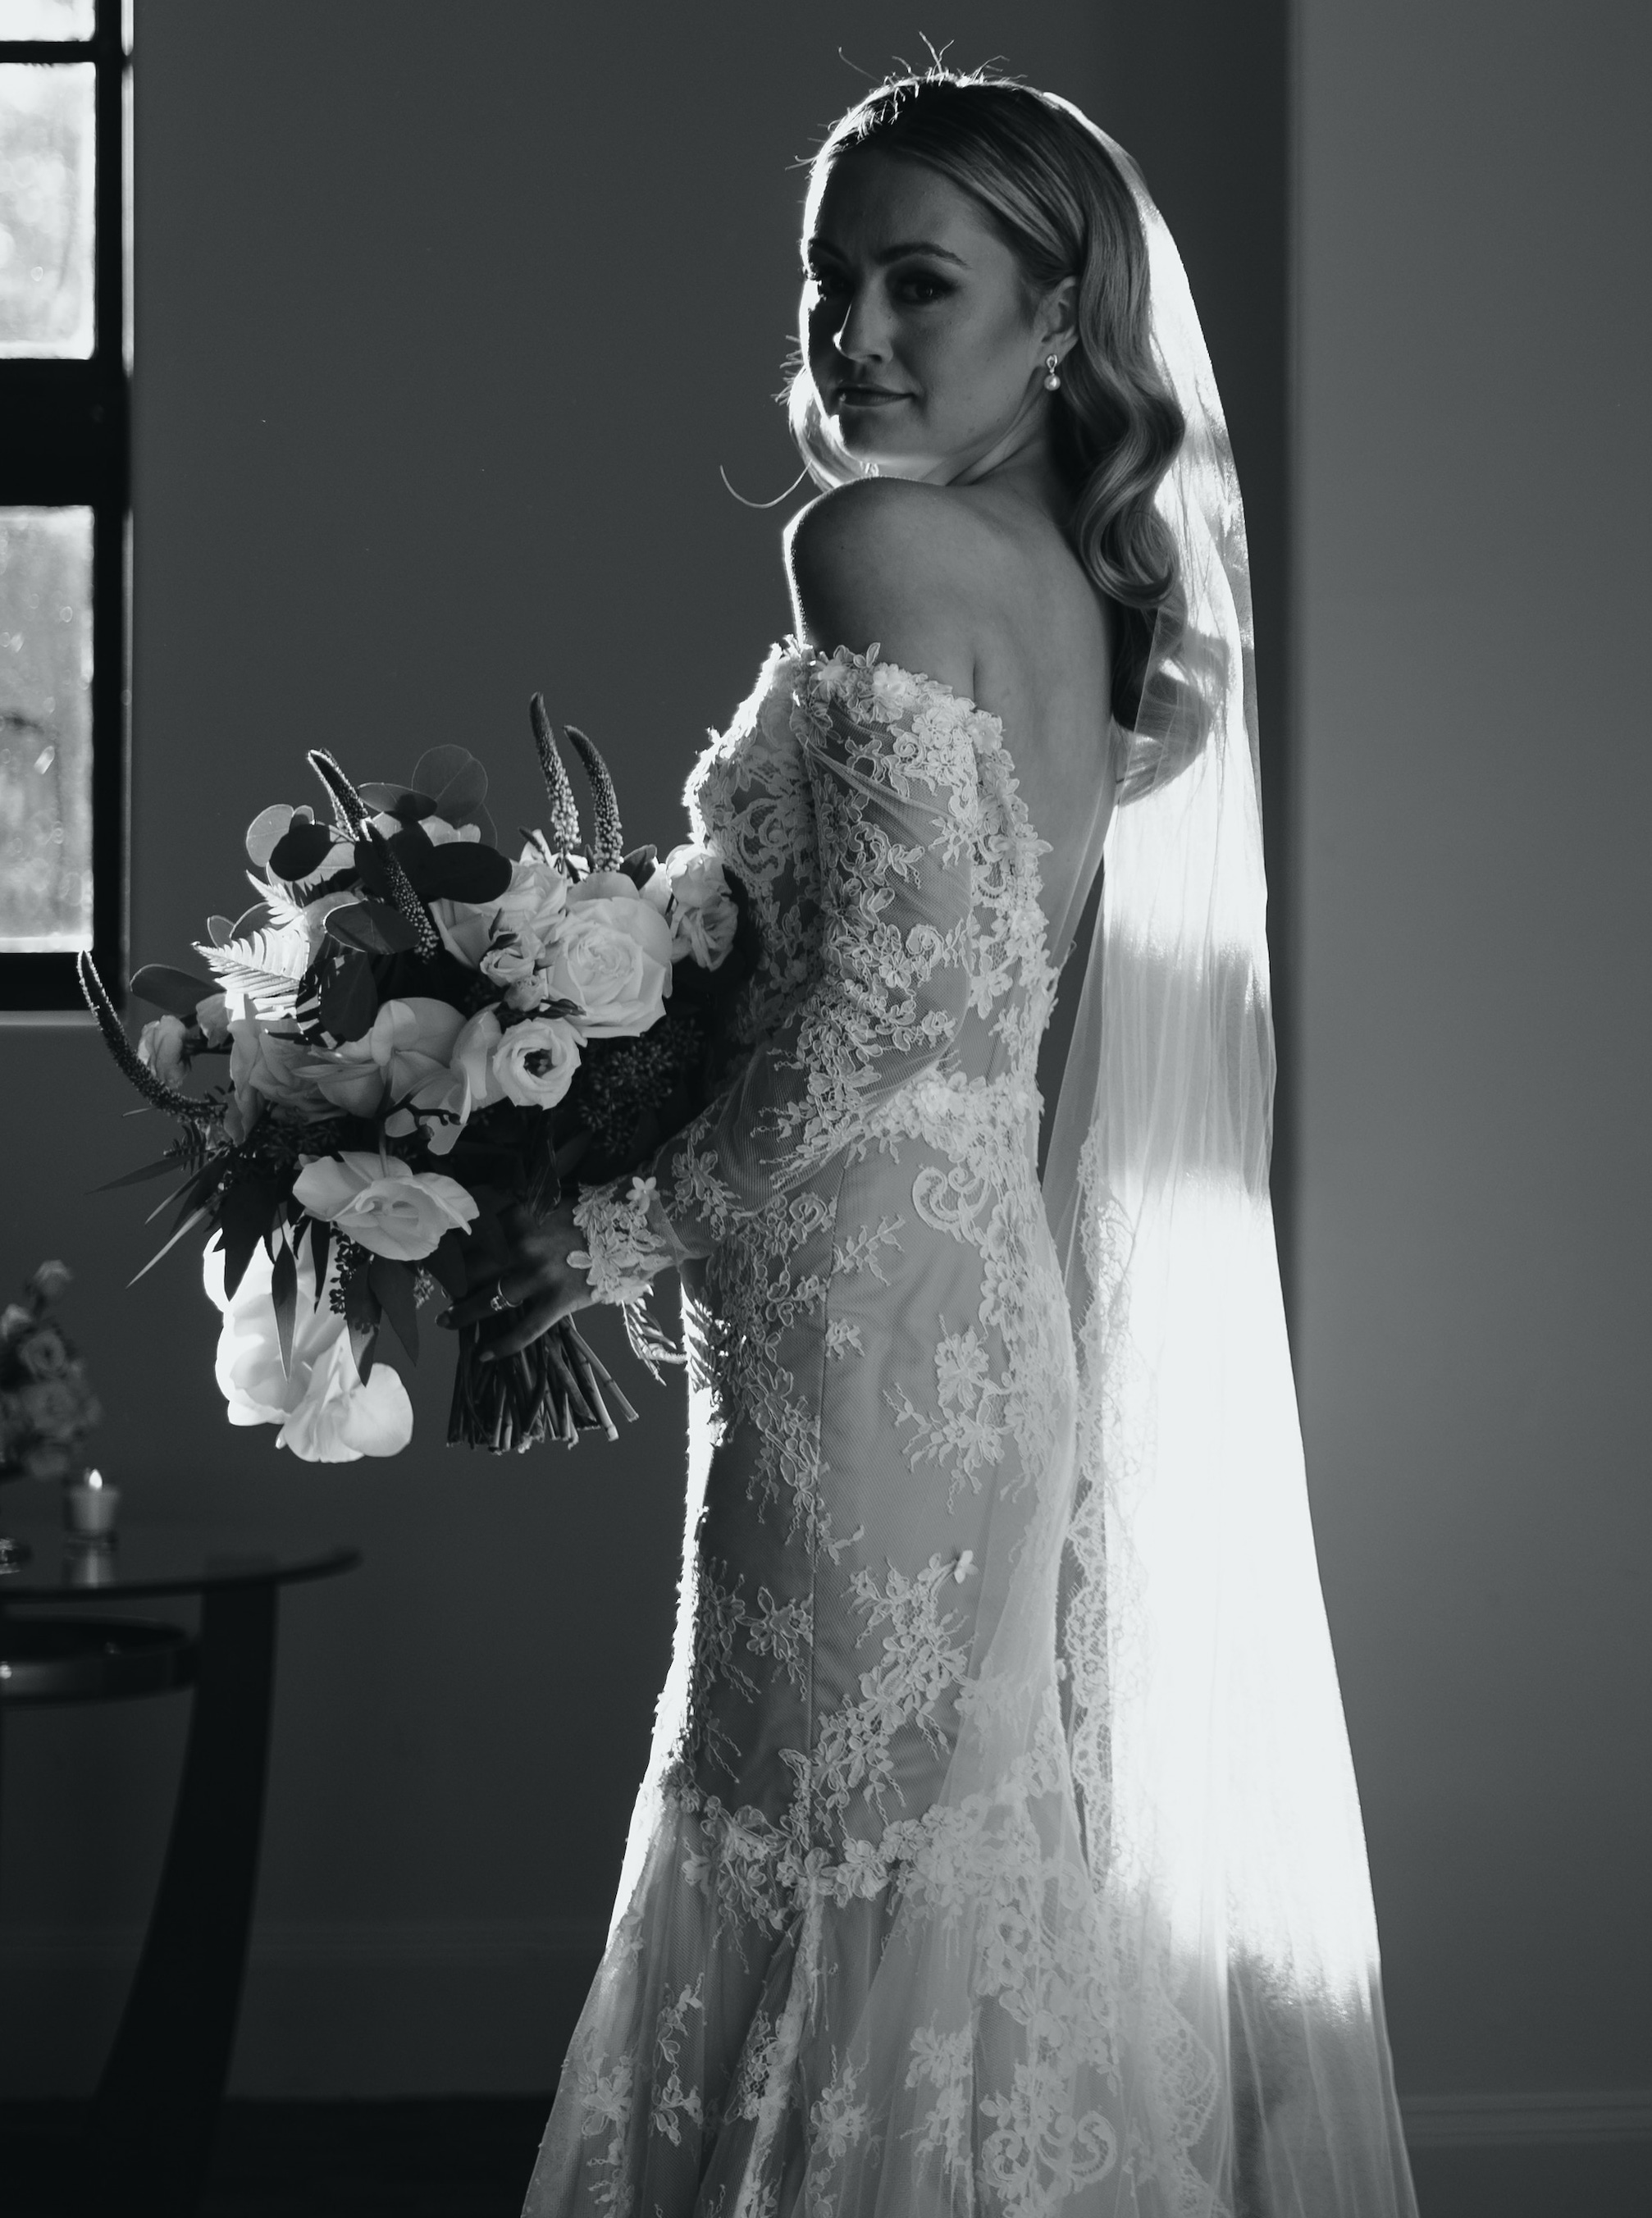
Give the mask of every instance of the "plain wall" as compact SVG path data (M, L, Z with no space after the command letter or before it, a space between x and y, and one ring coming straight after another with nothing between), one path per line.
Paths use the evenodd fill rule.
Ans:
M535 687L610 753L634 837L676 835L681 783L707 725L724 723L787 620L776 511L757 514L730 498L778 495L797 472L776 394L795 317L800 161L866 79L932 35L967 65L994 58L1076 98L1141 153L1203 291L1250 499L1271 668L1283 691L1284 56L1281 5L1254 10L1248 40L1204 38L1192 79L1169 56L1217 6L1161 10L1155 31L1127 9L956 0L947 8L736 6L633 14L563 5L139 0L137 28L138 312L133 929L133 959L183 962L208 910L238 910L241 832L270 801L312 799L302 750L325 743L359 777L405 777L424 746L457 739L489 763L502 826L540 815L524 703ZM211 1372L215 1327L189 1244L131 1292L153 1190L90 1193L164 1143L85 1030L0 1028L5 1271L61 1253L80 1273L68 1311L108 1407L98 1453L133 1518L209 1522L220 1536L358 1541L366 1568L285 1602L267 1834L236 2088L265 2095L546 2088L600 1945L670 1639L682 1504L681 1390L634 1385L644 1419L619 1445L501 1462L442 1446L449 1364L440 1353L414 1374L417 1439L399 1460L318 1469L226 1424ZM187 1709L176 1701L9 1720L0 1880L0 2091L66 2091L92 2079L159 1861ZM1215 129L1181 130L1190 82L1210 119L1238 69L1255 96Z
M1652 765L1641 670L1649 599L1648 361L1652 22L1643 8L1498 0L1301 0L1298 72L1298 1379L1327 1595L1364 1800L1399 2077L1408 2090L1611 2090L1652 2085L1647 1691L1652 1677L1652 1489L1648 1486L1648 926Z

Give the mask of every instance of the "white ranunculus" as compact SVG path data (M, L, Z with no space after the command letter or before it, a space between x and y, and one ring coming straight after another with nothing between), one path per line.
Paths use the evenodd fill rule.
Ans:
M399 1158L359 1150L346 1150L338 1155L315 1159L306 1164L294 1182L293 1193L311 1217L332 1224L337 1230L374 1254L410 1262L429 1255L449 1230L467 1230L478 1216L478 1205L462 1185L442 1174L417 1171Z
M549 994L576 1004L580 1030L591 1038L640 1034L659 1019L671 991L671 933L665 920L623 873L594 873L570 892L567 908L549 951Z
M498 901L478 904L438 900L430 911L449 951L473 969L481 969L489 951L508 941L538 957L568 899L568 881L534 843L529 843L513 869L511 883Z
M231 1016L227 994L221 991L205 998L195 1006L195 1021L208 1047L220 1048L229 1041L231 1028Z
M444 1001L430 997L411 997L384 1002L367 1035L331 1051L308 1050L305 1074L328 1100L357 1116L372 1117L386 1101L423 1106L445 1092L450 1055L465 1020L461 1013Z
M290 1374L282 1372L271 1291L272 1263L262 1243L257 1246L233 1298L226 1296L223 1252L215 1242L202 1257L205 1289L223 1316L214 1369L232 1425L273 1423L280 1428L275 1442L305 1460L343 1461L398 1453L411 1439L413 1415L403 1381L391 1366L378 1363L364 1386L351 1354L346 1322L330 1304L332 1271L318 1304L309 1242L298 1249L297 1304Z
M534 1017L505 1030L491 1053L491 1071L501 1094L518 1106L550 1109L564 1098L579 1066L582 1041L579 1029L565 1019Z
M186 1027L181 1018L168 1013L143 1025L138 1044L138 1053L142 1062L163 1083L176 1087L180 1085L188 1063L185 1053Z
M738 926L738 911L720 859L706 848L684 844L672 850L665 864L672 895L671 919L674 954L690 957L702 969L716 970L732 950Z

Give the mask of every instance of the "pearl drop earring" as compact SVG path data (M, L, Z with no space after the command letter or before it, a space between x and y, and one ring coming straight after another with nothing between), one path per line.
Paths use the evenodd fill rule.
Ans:
M1045 359L1046 374L1043 381L1045 389L1051 392L1058 390L1062 383L1058 369L1060 356L1055 353L1051 353Z

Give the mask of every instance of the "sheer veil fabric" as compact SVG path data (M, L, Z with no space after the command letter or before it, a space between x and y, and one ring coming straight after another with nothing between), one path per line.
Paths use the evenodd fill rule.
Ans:
M603 1965L573 2041L526 2209L540 2218L1415 2218L1385 2039L1362 1829L1314 1552L1267 1190L1272 1064L1248 575L1241 505L1214 380L1177 251L1127 156L1107 142L1136 195L1149 246L1154 340L1188 424L1159 503L1173 536L1186 620L1155 642L1136 729L1115 733L1119 792L1064 916L1043 912L1038 840L1013 776L1014 732L941 685L861 655L782 649L690 781L696 827L746 876L766 933L768 1002L733 1093L663 1150L651 1177L581 1198L594 1286L617 1299L678 1264L696 1352L684 1583L677 1639ZM1035 1061L1086 885L1104 863L1104 894L1040 1193Z
M1179 252L1130 157L1104 140L1132 188L1148 244L1154 344L1186 418L1186 437L1157 504L1173 536L1186 615L1180 638L1156 639L1136 729L1117 730L1118 802L1106 838L1103 893L1053 1129L1043 1190L1067 1289L1079 1360L1078 1479L1062 1560L1059 1659L1067 1746L1088 1868L1114 1948L1131 2095L1125 2140L1149 2147L1186 2135L1180 2196L1101 2207L1358 2218L1414 2213L1381 2004L1377 1936L1358 1804L1314 1549L1268 1187L1274 1077L1249 570L1241 498L1214 375Z

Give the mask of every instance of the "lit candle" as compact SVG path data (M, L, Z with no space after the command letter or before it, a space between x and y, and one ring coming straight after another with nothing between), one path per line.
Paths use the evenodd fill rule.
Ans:
M71 1532L80 1538L106 1538L113 1533L121 1491L105 1482L97 1469L90 1469L80 1481L70 1484L65 1490L65 1521Z

